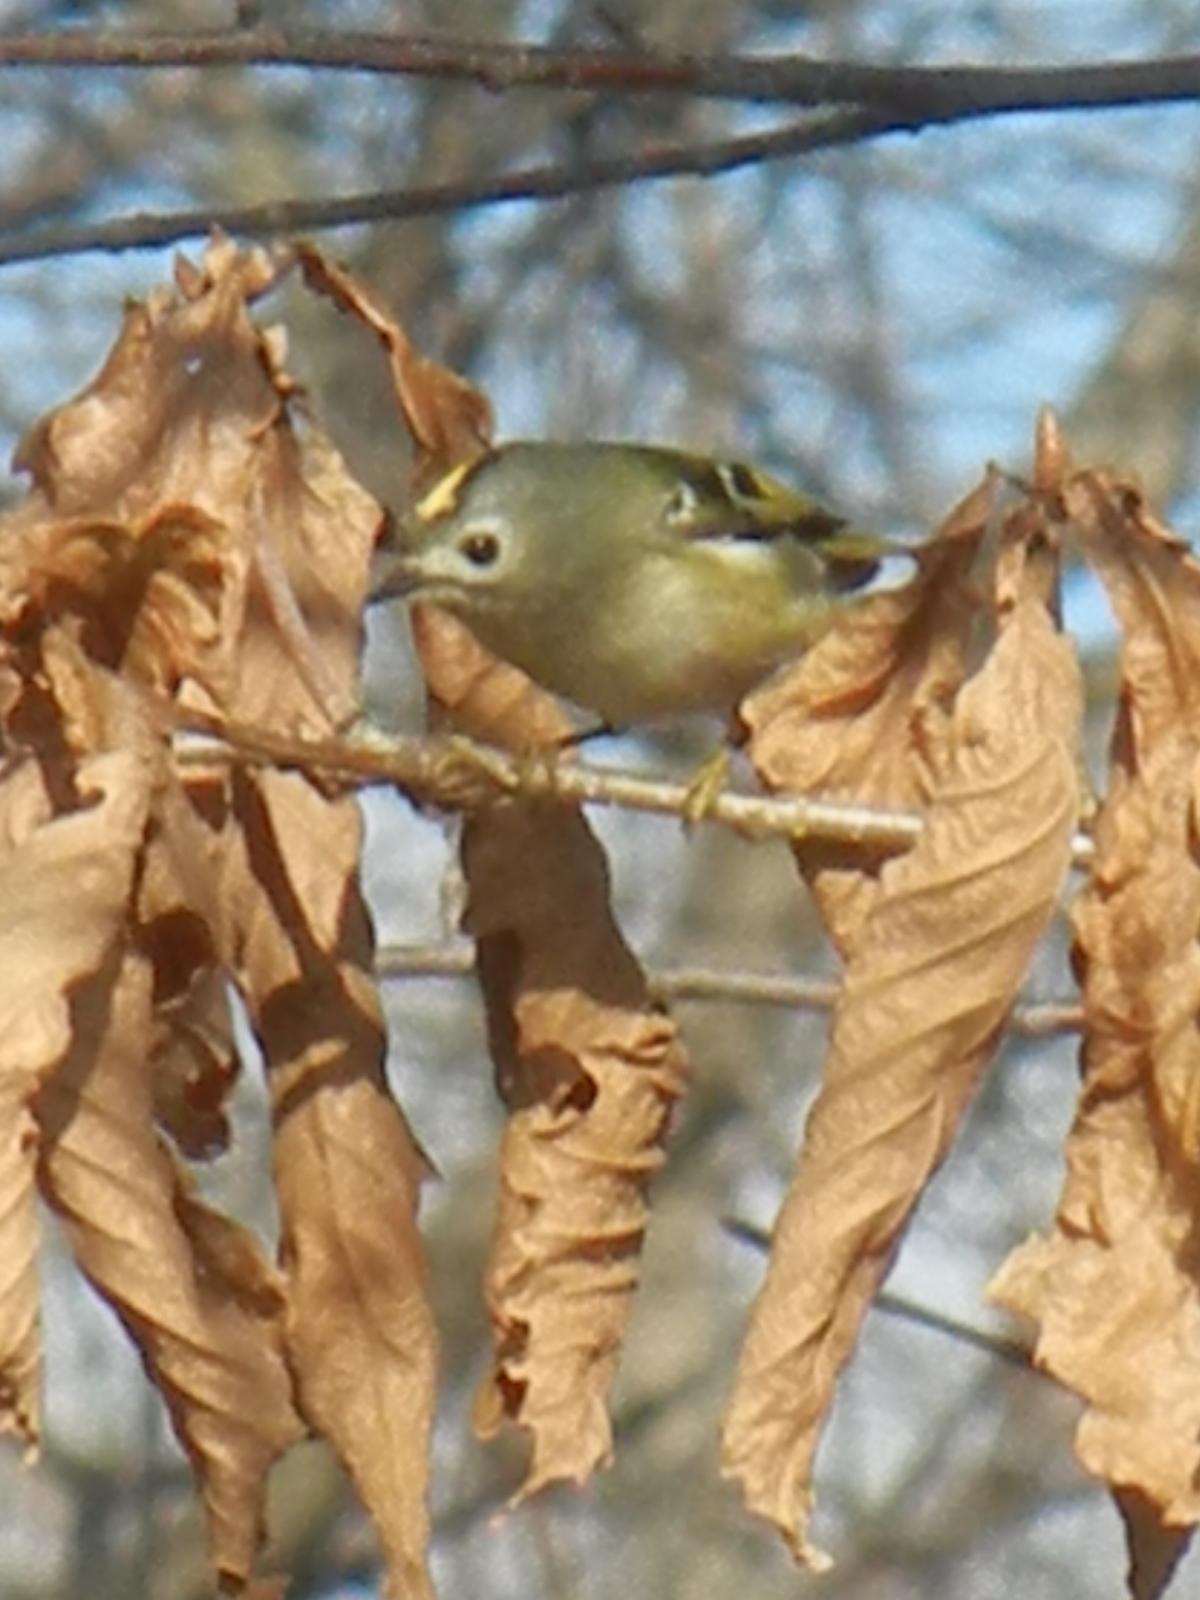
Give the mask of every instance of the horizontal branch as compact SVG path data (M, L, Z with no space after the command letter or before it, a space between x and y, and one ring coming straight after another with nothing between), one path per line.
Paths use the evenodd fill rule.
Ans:
M715 1002L771 1006L792 1010L827 1011L834 1006L841 987L835 980L793 975L737 972L703 968L658 969L647 974L650 993L667 1002ZM467 943L430 945L382 945L376 952L375 971L384 980L421 979L462 979L474 973L475 964L474 946ZM1017 1005L1007 1023L1007 1033L1026 1038L1045 1038L1081 1031L1082 1011L1078 1000L1063 1000Z
M103 250L163 247L220 228L231 234L262 238L455 213L487 205L555 200L635 182L686 176L714 176L750 166L833 148L904 127L862 112L835 112L761 133L705 143L639 148L635 153L586 161L532 165L506 174L316 200L295 198L237 207L212 207L156 213L132 213L101 222L61 224L13 233L0 231L0 265Z
M679 95L757 103L815 106L840 104L936 119L1022 111L1112 108L1200 99L1200 54L1133 61L1025 67L880 65L818 60L802 55L748 56L598 49L565 50L529 44L361 31L259 27L176 34L93 32L81 29L0 37L0 67L152 69L241 65L426 77L470 82L495 92L518 87L619 95Z
M354 787L385 783L399 788L419 805L448 810L475 810L513 799L553 804L607 806L687 820L695 797L687 784L591 767L569 754L547 751L519 756L456 735L392 736L365 725L353 736L316 741L299 740L244 725L224 724L189 713L179 723L181 733L201 736L180 746L179 760L188 765L211 765L214 759L298 769ZM772 837L848 848L874 857L902 854L917 841L923 826L920 816L800 795L751 795L724 790L707 802L702 820L719 824L755 841ZM1092 840L1080 833L1073 843L1073 863L1086 868L1092 858Z

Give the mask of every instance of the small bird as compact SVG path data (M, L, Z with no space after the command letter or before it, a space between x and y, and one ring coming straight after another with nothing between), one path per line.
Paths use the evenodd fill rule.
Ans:
M903 548L853 529L842 518L754 467L672 449L628 443L513 442L451 472L400 522L396 546L372 593L373 601L399 597L433 603L460 617L485 646L552 692L597 715L612 730L655 723L695 712L731 714L745 693L820 636L840 605L875 578L883 558Z

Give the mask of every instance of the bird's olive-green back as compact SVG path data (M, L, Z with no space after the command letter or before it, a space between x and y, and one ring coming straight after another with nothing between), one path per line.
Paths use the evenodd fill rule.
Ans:
M421 540L451 540L468 522L495 517L518 530L521 565L534 560L542 571L566 557L579 580L598 567L606 572L652 545L692 539L737 538L776 543L781 560L795 566L797 581L813 583L815 555L826 569L829 586L838 592L860 587L878 570L879 542L849 531L844 520L796 490L744 463L719 461L677 449L630 444L529 442L505 444L457 477L449 491L441 486L419 510Z

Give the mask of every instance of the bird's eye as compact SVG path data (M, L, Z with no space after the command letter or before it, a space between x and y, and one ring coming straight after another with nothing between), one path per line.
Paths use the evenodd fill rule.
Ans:
M474 531L464 535L458 542L458 547L462 555L471 566L482 570L495 565L501 553L501 541L495 533L487 531Z

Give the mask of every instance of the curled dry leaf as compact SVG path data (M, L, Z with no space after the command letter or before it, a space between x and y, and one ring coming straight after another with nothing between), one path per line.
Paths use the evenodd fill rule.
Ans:
M302 1410L344 1461L380 1532L395 1593L426 1595L428 1447L435 1387L436 1337L426 1300L416 1212L424 1163L384 1079L385 1032L372 974L373 947L357 884L362 822L352 798L329 798L300 774L240 774L219 799L197 785L197 811L219 905L211 914L219 956L238 981L266 1058L275 1132L275 1173L286 1279L288 1348ZM361 610L380 515L377 505L348 477L333 447L311 428L297 435L278 413L271 429L250 434L257 451L245 469L259 511L254 530L287 581L272 592L292 597L322 665L324 705L354 703ZM261 601L251 588L240 605L232 686L220 705L233 718L274 728L308 728L314 715L314 678L293 671L291 602ZM257 369L269 375L278 407L282 378L255 347Z
M0 1035L5 1042L0 1074L0 1431L11 1430L32 1446L38 1440L41 1346L36 1254L38 1237L34 1187L37 1131L30 1101L67 1052L72 1032L69 994L105 964L120 939L151 794L151 775L131 752L116 752L94 756L78 768L80 808L55 817L42 773L33 761L10 763L0 775Z
M252 1236L224 1221L222 1252L208 1243L207 1216L153 1131L148 1078L143 1068L152 1032L152 970L141 957L117 955L72 997L72 1042L60 1070L46 1080L35 1103L41 1138L39 1173L44 1194L65 1222L77 1261L123 1320L168 1407L178 1436L194 1465L206 1511L215 1568L223 1580L239 1584L250 1574L261 1539L262 1480L272 1461L304 1432L295 1408L283 1346L283 1294Z
M237 1053L225 979L218 968L191 960L190 934L202 931L183 913L177 921L169 915L157 916L146 932L153 949L156 978L177 963L167 950L182 947L189 986L177 997L163 997L156 1006L154 1036L151 1047L156 1066L154 1085L154 1119L189 1160L207 1160L227 1150L232 1136L227 1105L238 1073Z
M87 654L157 687L173 688L185 674L216 709L312 732L343 723L356 707L343 682L354 675L369 554L381 514L345 473L331 447L314 431L297 434L286 407L295 387L278 365L277 343L251 322L246 298L270 285L267 258L219 242L208 251L202 269L181 267L177 292L163 290L127 308L121 333L100 374L83 393L51 413L23 440L14 462L33 476L35 490L7 521L6 563L0 570L0 616L14 618L22 604L42 615L61 607L82 620Z
M342 1459L377 1526L388 1564L390 1593L405 1600L423 1600L432 1593L426 1571L428 1456L436 1378L436 1334L426 1297L416 1211L425 1164L383 1077L385 1031L372 972L370 929L353 881L361 843L361 820L352 801L332 802L297 774L267 773L235 783L223 864L230 954L267 1062L275 1134L274 1165L287 1293L288 1347L302 1412Z
M572 724L560 704L531 681L523 672L490 654L457 618L432 606L422 605L411 608L413 636L430 691L430 718L436 725L446 724L494 744L524 752L558 744L572 733Z
M1181 1559L1188 1549L1195 1529L1165 1528L1157 1508L1136 1490L1115 1489L1114 1498L1124 1525L1129 1558L1127 1582L1129 1600L1159 1600L1170 1583Z
M1053 1232L1019 1246L990 1288L995 1300L1038 1321L1037 1363L1081 1395L1086 1404L1075 1445L1088 1470L1139 1500L1142 1529L1151 1510L1169 1530L1200 1521L1200 1284L1197 1277L1196 1192L1200 1137L1196 1084L1200 1081L1200 854L1197 849L1197 763L1200 756L1200 567L1178 540L1152 518L1127 484L1085 473L1066 487L1064 508L1108 594L1122 631L1120 702L1111 745L1108 788L1096 818L1094 871L1074 906L1075 961L1082 980L1085 1027L1082 1093L1067 1147L1067 1176Z
M798 1171L777 1223L767 1278L756 1302L723 1429L723 1469L742 1483L750 1507L779 1527L798 1560L817 1567L828 1561L807 1538L813 1457L837 1374L853 1348L862 1319L890 1263L918 1195L944 1156L995 1043L1066 876L1078 804L1076 756L1083 697L1073 651L1051 622L1034 584L1025 583L1021 546L1011 548L999 573L1005 612L998 638L980 671L964 686L929 760L929 803L921 836L910 852L883 865L876 894L860 923L834 1014L822 1087L807 1121Z
M307 284L369 327L387 350L396 397L418 450L414 474L417 490L429 487L451 469L486 451L493 433L492 407L480 390L450 370L422 355L388 309L363 285L307 241L294 247Z
M773 791L818 793L824 798L899 810L920 809L927 795L930 764L941 754L950 705L966 671L967 645L976 612L967 577L992 511L995 487L989 479L965 499L921 553L914 579L898 589L867 598L840 613L832 628L794 667L749 696L740 709L749 733L749 751L760 778ZM830 936L843 956L850 950L877 888L875 875L859 854L848 858L825 845L800 842L796 847L798 862L814 893Z
M610 916L606 863L583 819L573 812L517 805L473 818L465 824L463 860L471 895L465 925L476 939L494 1057L511 1113L501 1153L501 1194L485 1285L497 1346L495 1367L477 1403L477 1425L486 1436L508 1417L530 1432L534 1453L521 1497L559 1479L584 1480L612 1456L606 1399L637 1282L637 1259L648 1217L646 1185L660 1163L672 1109L686 1082L686 1065L673 1022L650 1007L643 976Z

